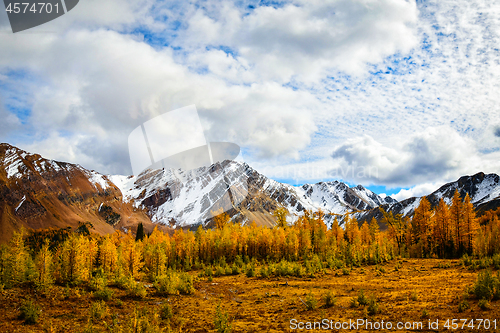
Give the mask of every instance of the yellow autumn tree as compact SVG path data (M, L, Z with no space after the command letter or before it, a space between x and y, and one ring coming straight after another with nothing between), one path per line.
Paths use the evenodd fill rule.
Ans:
M114 273L117 268L118 259L118 255L116 246L112 239L112 236L106 235L103 239L99 247L99 253L98 258L99 264L103 271L106 275L110 276Z
M90 242L88 237L76 234L71 234L68 238L58 249L56 253L57 263L57 268L55 274L56 279L61 283L65 283L69 282L74 283L78 283L89 280L91 272L91 268L88 261L89 246Z
M131 276L136 279L140 279L140 271L143 266L143 248L142 250L143 243L140 241L136 241L131 232L129 231L121 240L118 250L120 257L123 270L127 276Z
M288 216L288 211L283 207L278 207L273 213L273 215L276 219L276 227L281 228L285 228L287 225L286 217Z
M211 211L212 217L213 215L213 220L216 228L219 229L223 229L225 225L229 222L230 218L228 214L224 212L223 211L222 207L215 211Z
M427 254L431 253L433 249L432 235L432 231L433 227L431 218L433 214L430 203L426 197L423 197L420 202L418 207L415 209L413 217L411 223L411 243L414 244L414 251L417 251L416 255L419 257L423 257Z
M360 236L360 233L357 220L355 217L351 217L348 215L346 216L345 229L345 238L352 244L354 243L356 239Z
M373 217L370 223L369 228L370 232L371 242L375 242L378 238L379 232L380 232L380 228L378 223L376 219Z
M53 267L52 268L53 262L53 256L51 250L50 252L49 243L46 239L45 242L35 257L35 265L37 273L36 286L41 289L48 289L53 283L52 271Z
M380 208L379 209L383 215L382 222L386 224L391 232L397 244L399 250L401 251L402 245L406 243L407 235L407 223L400 213L395 215L391 212L386 212L384 209Z
M370 229L368 224L365 220L360 230L361 237L361 241L363 245L368 245L372 242L371 241Z
M8 285L17 285L25 282L29 255L25 246L24 241L25 230L23 228L18 232L14 232L14 233L9 243L9 247L8 264L10 268L11 273L9 277Z
M452 200L452 204L450 210L450 218L451 220L454 250L456 256L460 255L463 251L464 247L464 231L465 233L464 218L463 203L460 197L460 194L456 188Z
M149 275L152 279L165 274L168 264L168 257L167 253L170 246L169 236L164 234L155 227L151 235L144 240L144 259L145 267Z
M471 201L468 192L464 199L463 206L463 223L464 227L463 240L464 246L469 254L472 254L473 248L474 238L479 228L474 207Z
M450 220L450 216L449 207L445 202L442 197L435 209L435 213L433 217L434 220L433 239L437 247L437 254L442 257L450 256L453 247L452 238L452 228Z

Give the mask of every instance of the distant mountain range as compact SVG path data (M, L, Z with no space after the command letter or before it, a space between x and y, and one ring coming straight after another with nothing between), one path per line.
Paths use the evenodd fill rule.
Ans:
M500 177L496 174L485 174L481 172L471 176L464 176L453 182L447 183L429 195L425 196L429 201L432 207L435 207L439 202L441 198L448 204L451 204L451 199L457 189L463 199L468 193L471 201L479 214L491 209L495 209L500 206ZM418 206L423 197L413 197L388 205L381 205L380 207L387 211L393 212L393 214L400 214L404 216L409 216L413 215L414 211ZM368 220L374 217L379 220L382 216L378 209L367 212L361 212L354 215L361 220Z
M149 231L156 225L166 230L180 227L194 229L201 225L211 228L213 211L222 206L235 223L249 224L253 221L260 225L274 225L273 211L282 206L290 212L289 221L293 221L305 210L323 210L326 214L325 222L330 226L335 216L352 212L360 221L381 217L378 207L403 215L411 215L422 198L410 198L399 202L390 197L382 197L360 185L351 187L339 181L323 182L296 187L274 181L257 172L246 163L227 161L186 172L166 169L148 170L137 176L107 176L84 168L78 165L45 159L39 155L29 153L7 144L0 144L0 241L5 241L13 232L22 226L35 229L53 227L76 227L81 222L91 222L98 233L109 233L116 229L134 229L141 221ZM427 197L433 206L442 198L449 203L456 188L463 195L468 192L473 203L480 211L500 206L499 175L478 173L472 176L464 176L457 181L444 185Z

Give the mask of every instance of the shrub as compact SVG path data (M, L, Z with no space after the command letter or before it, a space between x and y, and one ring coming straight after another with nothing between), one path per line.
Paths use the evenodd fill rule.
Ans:
M326 292L324 296L325 304L326 307L333 307L336 303L336 298L334 294L331 290L330 290Z
M29 298L22 302L20 309L20 312L19 319L23 319L26 324L35 324L38 320L40 312L40 309L38 305L33 302L30 298Z
M206 267L205 268L205 276L212 277L213 275L213 270L211 265L210 265Z
M344 267L343 269L342 267L342 274L345 275L350 275L350 271L349 269Z
M234 264L240 268L242 268L244 264L243 260L241 256L242 255L238 255L235 257Z
M424 319L429 318L429 314L428 310L424 308L422 312L421 318Z
M105 287L105 288L99 290L95 292L94 293L93 295L95 299L99 300L108 301L113 297L113 291L109 288Z
M114 284L119 288L123 290L126 290L129 285L132 278L124 275L118 275L114 280Z
M194 293L195 289L193 285L193 279L191 275L187 273L181 273L180 276L180 280L176 288L180 293L186 295Z
M327 263L328 267L331 269L339 269L343 267L344 265L344 264L341 260L337 259L328 258Z
M192 294L195 290L193 284L193 279L191 275L187 273L178 273L174 271L168 271L167 274L156 277L156 278L153 284L159 294L165 295L188 294Z
M487 271L480 272L474 286L473 287L472 291L476 298L479 299L492 300L496 295L498 298L498 289L500 286L499 280L493 276L490 270L485 270Z
M458 310L460 313L466 311L470 307L468 302L466 302L468 301L464 299L459 303L458 308Z
M273 276L271 275L275 274L275 272L274 265L270 264L267 267L267 275L269 276Z
M296 262L293 268L293 275L297 277L301 277L304 276L304 270L301 264Z
M259 273L262 278L267 278L269 277L268 273L268 269L267 271L266 267L263 266L260 268L260 272Z
M217 266L215 271L214 276L217 277L225 275L225 271L223 267L219 266Z
M468 254L464 254L461 259L461 262L464 267L466 267L472 265L472 258L467 255Z
M312 290L310 290L309 294L307 294L305 303L307 310L315 310L317 307L317 301L312 292Z
M203 266L202 262L201 264L198 258L196 258L194 262L194 266L193 264L195 270L200 270L198 269L202 268L202 264Z
M215 328L218 333L230 333L232 330L232 326L230 322L229 321L229 316L226 311L222 311L221 307L221 303L219 300L218 306L217 304L216 311L214 317L214 322Z
M161 307L160 311L160 315L161 319L165 320L169 320L173 317L173 313L172 309L168 303L166 303Z
M233 275L237 275L240 274L240 270L239 266L235 263L234 262L232 266L232 270L231 274Z
M252 264L248 265L246 271L246 276L249 277L254 277L255 275L255 266L252 262Z
M135 308L133 316L126 325L125 327L119 327L122 329L118 332L126 332L149 333L159 333L164 331L159 327L159 317L157 313L150 314L147 309L139 309Z
M496 254L492 257L492 263L494 267L496 270L500 269L500 254L498 253Z
M177 290L175 287L175 282L171 275L167 273L166 275L157 276L153 284L159 294L163 295L167 295L171 294L172 295L177 294Z
M490 304L487 300L483 299L481 299L480 301L479 299L478 305L481 310L489 310L490 308Z
M138 282L137 282L133 279L132 278L132 282L127 288L127 294L129 297L138 298L144 298L147 296L147 292L145 287L142 283Z
M105 302L101 300L101 301L94 302L92 303L90 309L89 307L90 317L91 321L100 320L106 317L108 310L108 309Z
M359 306L358 302L356 297L352 297L350 301L350 304L349 304L351 308L355 308Z
M418 299L418 293L417 295L416 291L413 291L411 294L410 299L413 301L417 301Z
M275 274L278 276L288 276L293 274L294 269L290 267L288 262L284 260L281 260L276 266Z
M376 300L375 296L372 295L368 301L368 308L367 310L369 315L375 315L379 313L379 306ZM358 296L358 300L359 302L359 298Z
M368 305L369 301L367 297L364 295L364 291L362 290L361 289L358 295L357 300L357 301L361 306Z
M96 291L103 289L107 286L107 280L103 275L98 273L90 279L89 286L91 290Z

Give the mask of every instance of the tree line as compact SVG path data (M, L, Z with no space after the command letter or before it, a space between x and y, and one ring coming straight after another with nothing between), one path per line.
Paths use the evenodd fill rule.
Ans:
M442 199L433 210L428 200L423 198L411 218L383 211L382 223L387 224L388 229L382 232L376 219L361 224L351 215L345 215L343 229L336 220L330 229L326 227L323 212L306 212L290 225L286 222L287 212L282 207L275 211L277 223L273 229L252 223L245 226L231 223L227 213L216 212L214 229L204 229L200 227L194 232L177 229L171 234L164 233L156 229L149 235L118 232L103 236L88 232L88 226L82 224L75 232L67 229L42 231L28 234L23 230L15 233L9 243L0 246L0 285L8 287L29 283L39 287L45 287L57 283L62 285L88 283L98 274L106 277L109 281L140 280L154 281L172 271L185 271L203 269L208 266L226 265L235 262L244 264L290 262L305 263L312 260L323 263L330 268L382 263L397 256L416 257L459 257L464 254L490 256L500 252L500 209L488 212L479 219L468 195L462 200L457 191L449 205Z
M383 211L383 217L382 222L387 224L389 228L390 238L396 242L400 253L407 253L409 257L423 258L428 257L451 258L458 258L466 254L480 257L491 256L500 252L500 225L499 221L500 209L488 211L479 218L468 194L462 199L457 189L448 205L442 197L433 209L427 198L423 197L411 218L405 218L401 215Z

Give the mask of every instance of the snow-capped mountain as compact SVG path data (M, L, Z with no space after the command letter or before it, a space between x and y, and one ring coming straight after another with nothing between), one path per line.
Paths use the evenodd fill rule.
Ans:
M456 181L445 184L432 193L426 196L433 208L439 203L441 198L450 205L454 194L457 189L463 199L468 193L471 201L479 212L486 210L493 209L500 206L500 177L496 174L485 174L481 172L471 176L463 176ZM384 210L393 212L395 214L401 214L404 216L409 216L413 215L414 211L419 205L423 197L413 197L387 205L380 205ZM361 212L355 215L361 220L371 219L371 217L380 218L381 214L377 210L369 212Z
M214 212L226 211L234 222L245 224L253 222L263 225L273 225L275 220L272 214L279 206L288 209L290 222L298 218L306 209L314 211L322 210L325 214L325 222L330 225L335 216L353 212L360 221L373 218L382 218L378 207L410 217L422 198L411 198L398 202L390 197L382 197L361 186L351 187L339 181L323 182L296 187L269 179L243 162L226 161L186 172L168 169L147 170L137 176L106 176L94 171L90 171L78 165L45 159L36 154L31 154L7 144L0 144L0 242L8 239L14 230L18 230L21 226L34 229L54 227L76 227L81 222L91 222L98 233L108 233L118 228L133 229L141 222L149 231L156 225L163 229L182 227L194 229L201 225L211 228ZM426 197L434 206L443 198L448 204L457 188L463 197L467 192L478 211L500 207L500 177L495 174L478 174L471 176L465 176L454 182L445 185Z
M290 219L295 219L306 209L316 211L321 209L329 216L337 214L371 209L381 204L390 204L396 201L389 197L383 198L361 186L351 188L342 182L323 182L312 185L308 184L298 187L279 183L260 174L245 163L229 161L224 162L186 172L170 170L148 170L136 177L114 176L109 177L121 190L125 200L132 202L136 208L145 208L153 222L167 224L185 226L195 226L209 223L215 211L222 208L236 221L246 223L254 221L261 224L272 224L272 212L279 206L285 207L291 214Z

